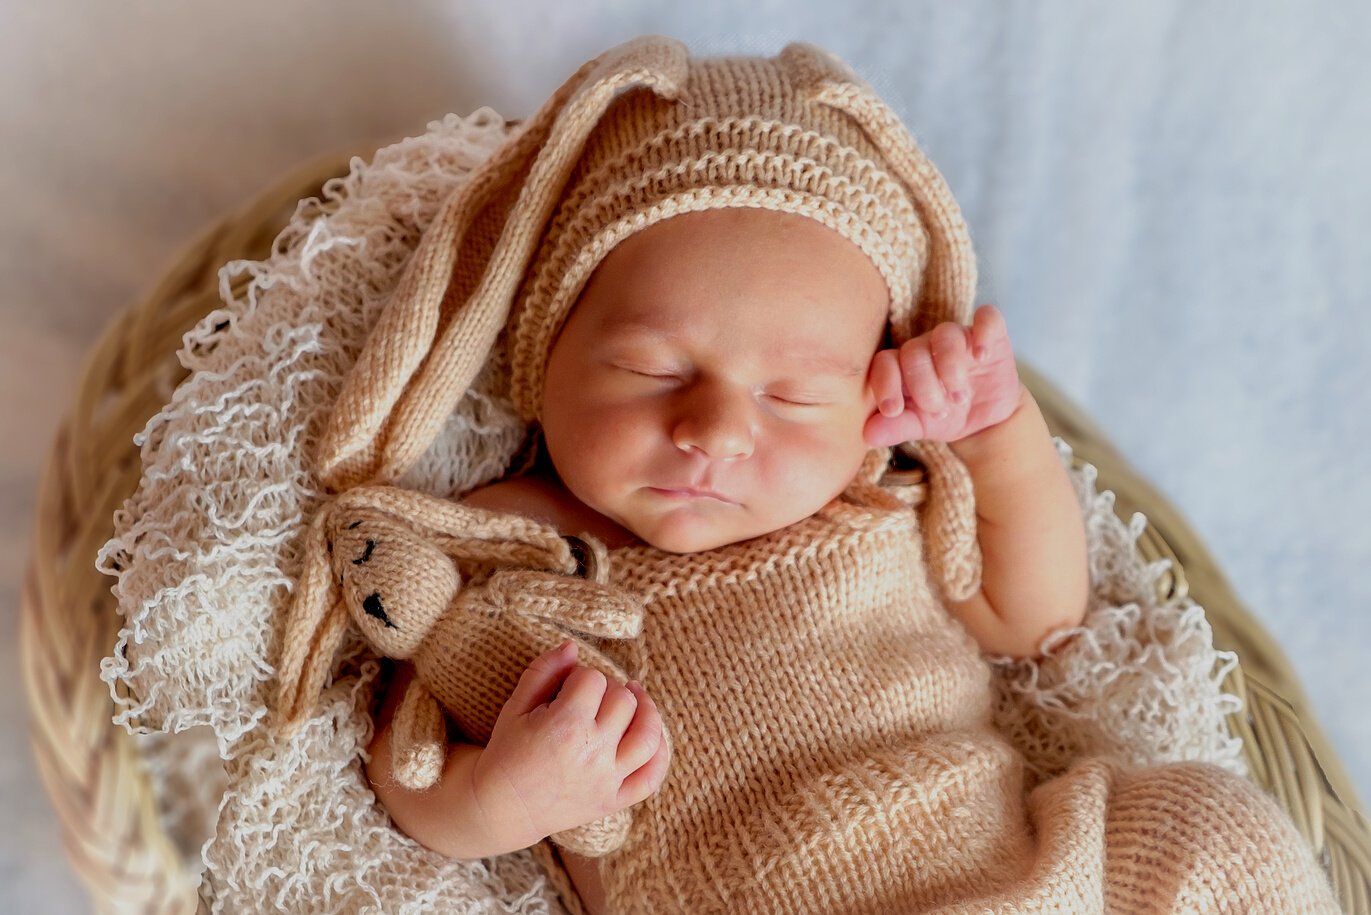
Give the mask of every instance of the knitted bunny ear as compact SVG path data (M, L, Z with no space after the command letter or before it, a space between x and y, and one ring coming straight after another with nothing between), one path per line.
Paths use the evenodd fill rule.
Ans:
M372 509L402 520L414 532L454 559L476 558L495 562L544 568L550 562L560 568L575 567L575 558L565 538L553 532L541 521L466 504L416 490L386 485L359 485L340 494L331 501L331 510L345 513L358 509Z
M304 566L298 580L296 593L283 632L281 654L278 664L276 704L283 733L288 735L294 732L307 716L330 671L334 655L346 631L349 616L332 583L332 569L326 552L324 527L329 513L327 507L315 516L304 536Z
M977 275L974 253L966 223L942 175L921 151L900 119L850 67L827 51L805 42L792 42L778 56L790 73L791 82L805 97L840 110L853 119L884 156L889 172L905 184L930 240L928 258L921 280L910 326L892 326L897 346L947 320L969 325L973 314Z
M540 237L589 134L617 94L633 87L648 87L666 98L677 98L686 79L688 51L678 40L646 35L618 46L581 66L525 125L488 159L445 202L414 253L392 297L343 386L316 454L316 471L323 485L336 491L364 482L391 482L401 476L427 448L484 363L507 318L513 298Z
M906 186L929 240L928 259L921 276L911 317L903 322L892 321L892 334L896 347L946 321L971 324L978 273L966 222L942 175L920 149L900 119L850 67L831 54L809 43L795 42L786 46L779 56L797 90L811 100L834 107L851 117L880 151L890 172ZM946 596L956 600L968 599L980 586L981 564L973 490L966 466L944 442L921 441L913 444L929 475L929 498L923 512L929 564Z

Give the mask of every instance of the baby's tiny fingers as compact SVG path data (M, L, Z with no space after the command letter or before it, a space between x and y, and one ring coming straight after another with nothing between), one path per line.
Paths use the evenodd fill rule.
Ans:
M656 752L661 742L662 723L653 700L637 681L631 681L630 687L639 702L634 717L619 742L616 761L622 770L630 771L638 769Z
M887 416L898 416L904 409L905 397L897 349L884 349L877 352L873 358L870 374L870 384L881 414Z
M658 790L664 780L670 759L670 749L666 741L662 740L657 749L648 761L625 778L620 787L617 801L624 807L631 806L649 797Z
M919 414L911 410L906 410L897 416L889 417L873 413L867 420L863 433L865 441L873 447L880 447L924 438L924 428Z
M515 688L505 705L511 715L524 714L535 708L555 701L570 670L575 668L578 649L575 640L567 640L555 648L545 652L537 658L523 671Z
M596 720L599 727L616 735L621 734L631 721L638 704L637 696L628 687L611 681L606 690Z
M973 358L978 362L983 361L991 356L1000 340L1007 337L1007 326L1002 314L994 305L987 303L979 307L974 314L971 331Z
M585 665L578 665L567 676L552 706L560 716L573 717L579 720L594 719L598 712L605 693L609 686L608 678L601 670Z
M970 389L968 374L967 329L962 325L952 322L945 322L936 326L930 334L930 348L937 373L953 402L961 404L968 398Z
M947 404L944 388L937 375L926 334L905 342L900 351L900 361L904 380L912 402L918 409L936 416L946 412Z

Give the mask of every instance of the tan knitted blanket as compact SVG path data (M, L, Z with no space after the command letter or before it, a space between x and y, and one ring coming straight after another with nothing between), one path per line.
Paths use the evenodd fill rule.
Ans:
M693 555L636 545L609 550L611 582L645 598L642 634L623 651L647 658L636 669L675 735L671 769L660 791L637 808L627 842L601 860L608 913L767 913L1178 912L1336 912L1327 879L1287 816L1250 781L1202 762L1138 769L1102 758L1077 760L1068 771L1026 795L1021 755L994 726L990 670L970 635L946 612L938 593L952 593L921 529L928 494L881 484L886 462L869 459L857 481L814 516L768 535Z
M360 639L346 638L315 712L301 732L284 742L261 726L271 698L282 620L300 569L299 536L322 498L307 461L337 392L418 238L450 190L504 138L509 127L495 111L483 110L433 123L424 134L384 149L326 188L320 200L304 201L265 262L230 262L220 274L225 305L188 334L179 358L194 373L140 435L144 472L139 488L115 518L115 533L100 556L126 618L117 643L101 670L120 708L115 722L147 737L146 756L164 790L164 813L211 910L312 912L510 911L561 911L561 905L531 854L523 852L479 863L454 862L427 851L393 829L366 785L359 756L369 741L378 663ZM1235 701L1218 689L1234 659L1215 650L1202 610L1186 599L1159 604L1153 582L1164 569L1141 562L1135 544L1146 520L1120 521L1089 466L1070 470L1088 526L1093 593L1080 635L1036 662L996 663L975 700L1025 760L1025 788L1077 765L1061 788L1032 795L1041 809L1073 805L1081 784L1089 797L1116 796L1129 784L1112 764L1077 762L1101 754L1138 763L1201 759L1240 773L1239 748L1222 726ZM517 464L526 432L500 396L498 351L420 462L401 483L447 497L498 477ZM783 832L810 823L798 814L777 824Z

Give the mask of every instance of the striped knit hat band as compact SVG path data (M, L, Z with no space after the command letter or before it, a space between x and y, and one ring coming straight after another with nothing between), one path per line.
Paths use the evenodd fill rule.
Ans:
M601 260L626 237L675 215L725 207L750 207L808 216L860 247L882 276L890 292L890 317L897 325L907 325L919 276L927 259L928 242L914 206L900 183L860 150L810 128L756 117L708 117L676 125L614 155L605 155L563 195L511 324L512 399L526 420L539 419L547 357L584 286Z
M699 61L682 100L668 100L646 91L628 94L611 105L590 136L561 196L514 306L510 326L511 396L524 420L541 420L542 389L550 350L594 269L613 247L634 233L675 215L724 207L751 207L801 215L818 221L858 246L878 270L890 291L889 319L895 328L909 328L919 281L928 258L928 237L907 188L883 166L880 152L852 118L826 105L805 103L788 82L786 69L762 58L725 58Z

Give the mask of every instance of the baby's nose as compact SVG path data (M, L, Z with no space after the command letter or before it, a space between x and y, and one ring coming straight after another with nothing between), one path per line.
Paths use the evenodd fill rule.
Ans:
M685 406L673 429L673 442L684 451L699 450L715 460L734 460L749 457L754 447L753 424L755 405L746 397L736 392L716 390L696 392Z

